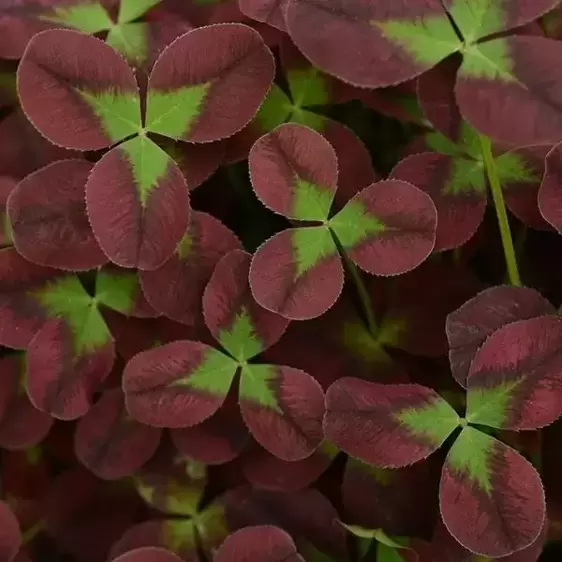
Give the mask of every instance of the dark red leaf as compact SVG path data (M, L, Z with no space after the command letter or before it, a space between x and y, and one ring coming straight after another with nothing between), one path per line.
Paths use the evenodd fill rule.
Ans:
M270 25L282 31L286 31L284 12L289 0L238 0L239 6L242 13L253 19Z
M181 428L197 425L215 413L224 402L238 368L238 363L228 356L202 343L190 341L176 341L171 343L139 353L128 362L123 373L123 388L125 393L127 410L133 418L143 423L157 427Z
M242 419L236 393L233 386L222 406L217 412L197 426L172 430L171 435L173 442L179 451L190 458L211 465L226 463L236 458L244 449L250 440L248 430Z
M95 235L100 245L111 261L123 267L156 270L170 258L187 229L190 213L189 193L183 176L178 166L171 157L147 137L138 136L121 144L103 156L93 169L86 185L87 212Z
M370 464L380 467L404 467L425 458L439 448L458 425L459 417L450 405L431 389L416 384L386 385L349 377L340 379L330 387L326 395L326 414L324 420L324 430L328 439L348 454Z
M107 147L139 131L141 127L141 120L138 87L133 71L116 51L97 38L76 31L56 29L42 32L31 40L18 67L18 92L23 111L34 126L53 143L64 147L82 150L95 150Z
M22 542L18 520L17 519L11 510L8 504L4 502L0 502L0 558L2 561L11 562L18 552Z
M254 116L269 90L274 77L274 58L258 33L247 26L239 24L220 24L193 30L183 35L165 49L155 64L149 80L147 103L146 126L149 131L172 138L195 142L209 142L229 137L243 128Z
M303 371L291 367L272 365L257 365L252 364L242 366L240 380L239 400L243 419L256 441L275 456L287 461L298 461L312 455L324 438L322 427L322 418L324 414L324 394L320 385L315 379Z
M463 117L477 130L497 141L516 147L534 144L551 144L562 140L562 114L558 103L562 89L562 70L556 63L562 56L562 43L542 37L510 36L470 46L464 53L464 59L459 71L456 89L457 100ZM513 120L515 114L520 118Z
M93 167L91 163L84 160L63 160L53 163L29 175L16 186L9 198L7 207L15 246L19 253L33 263L65 270L77 271L93 269L102 265L108 261L95 239L86 213L85 194L85 186Z
M390 177L412 183L430 195L436 207L438 219L435 246L434 251L448 250L461 246L474 235L483 220L486 207L486 185L481 167L477 161L435 153L424 153L410 156L398 163L391 173ZM479 174L474 176L475 171Z
M279 340L288 326L288 320L257 305L250 290L248 279L251 260L251 255L240 250L233 250L221 258L218 262L204 292L203 301L203 310L206 324L212 334L221 345L238 361L247 361L259 354Z
M470 365L477 351L489 335L504 326L513 322L555 313L554 307L537 292L531 289L505 286L500 286L487 289L481 292L447 317L446 328L450 348L449 355L452 373L455 378L462 386L466 387Z
M562 318L552 315L522 320L504 326L490 335L473 357L467 381L467 408L466 417L469 422L504 429L520 430L540 428L552 424L562 413L562 395L559 389L562 385Z
M29 398L35 407L60 419L71 420L82 416L89 410L94 393L110 373L115 359L114 345L109 333L100 316L99 319L86 318L83 323L73 325L62 318L55 318L47 322L30 342L27 355L26 385ZM75 334L74 329L82 329L82 334ZM92 315L100 315L96 310Z
M46 319L46 312L37 298L35 298L35 294L45 288L48 282L55 279L60 274L57 270L33 264L21 257L13 247L0 250L0 343L5 346L24 350L43 325Z
M250 271L250 285L255 299L260 305L289 319L302 320L318 317L335 304L342 290L344 280L343 267L330 231L324 226L284 230L262 244L254 254Z
M314 548L317 556L332 556L340 562L346 562L348 558L346 531L340 523L337 511L321 492L315 489L306 489L295 492L279 493L247 488L238 488L228 493L225 499L226 520L230 529L236 529L256 525L277 525L289 533L304 556Z
M523 456L501 442L471 427L465 427L448 454L443 470L440 488L440 508L444 523L451 534L467 549L484 556L503 557L528 547L537 539L542 529L545 516L545 497L539 474Z
M276 527L263 525L241 529L228 537L221 546L216 555L215 562L304 562L303 558L298 554L294 542L286 532Z
M460 41L449 22L441 1L433 0L406 4L387 1L368 3L362 0L333 0L328 4L314 0L292 0L287 7L286 22L289 34L299 49L320 69L354 85L369 87L389 86L412 78L427 70L458 49Z
M129 552L115 559L115 562L181 562L180 558L168 550L152 547L144 547Z
M188 230L181 240L171 258L156 270L140 272L140 278L143 290L148 300L155 308L174 320L193 326L201 315L201 301L205 287L209 280L216 264L223 255L240 247L240 243L234 234L218 220L209 214L196 211L192 213Z
M558 144L551 149L546 158L546 166L544 176L538 194L538 204L540 212L544 219L560 233L562 230L562 198L560 194L560 187L562 184L562 144Z
M160 441L160 430L143 425L129 418L125 410L123 393L119 388L105 392L101 398L77 424L74 441L76 455L80 462L100 478L110 480L122 478L130 475L142 466L155 452Z
M36 409L31 403L26 393L24 381L25 369L25 355L9 355L0 359L0 447L10 450L28 449L35 446L45 438L51 429L53 422L51 416Z
M307 127L287 122L259 139L252 148L249 155L249 165L252 184L257 196L268 208L289 218L306 221L325 221L328 217L337 186L338 176L338 165L336 153L330 144L319 134Z

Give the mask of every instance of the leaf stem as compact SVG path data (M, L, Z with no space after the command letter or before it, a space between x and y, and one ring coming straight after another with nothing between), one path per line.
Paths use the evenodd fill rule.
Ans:
M46 528L46 520L39 520L37 523L25 531L22 535L22 545L25 545L32 541L32 540Z
M338 242L339 249L347 269L352 279L357 291L360 300L363 307L368 330L373 337L376 336L377 330L377 324L371 299L363 278L358 268L348 256L343 248Z
M508 276L510 284L518 287L522 286L517 264L516 256L503 194L492 150L492 145L490 139L480 134L481 150L496 212L507 269Z

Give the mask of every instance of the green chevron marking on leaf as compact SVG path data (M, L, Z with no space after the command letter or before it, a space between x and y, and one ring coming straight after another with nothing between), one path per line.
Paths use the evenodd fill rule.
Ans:
M181 518L176 519L166 519L162 521L162 532L163 542L166 547L173 552L178 553L192 550L196 552L196 542L194 525L192 519Z
M496 32L504 27L504 14L499 3L495 0L453 0L448 10L458 27L466 43L472 43L481 38Z
M192 125L200 113L211 83L209 82L166 92L161 92L149 89L147 101L146 127L149 131L173 138L178 139L188 134Z
M246 365L242 367L239 391L240 398L282 414L283 412L273 389L271 383L277 379L276 367L269 365Z
M352 248L370 236L378 234L385 230L385 225L378 219L369 214L364 205L358 201L351 200L342 210L329 221L329 225L333 231L340 243L345 248Z
M532 167L527 165L526 161L519 155L513 152L509 152L496 157L496 165L502 185L512 182L524 182L528 183L535 182L540 182L542 178Z
M508 42L500 38L492 41L488 41L484 43L467 47L464 51L464 55L463 62L459 70L460 76L476 79L500 80L505 83L517 82L517 78L513 74L513 62L509 54Z
M138 93L117 93L110 91L95 93L77 90L78 93L92 109L101 122L104 130L112 141L117 142L125 138L141 131L141 122L140 103Z
M393 415L401 425L406 426L412 434L426 438L437 444L443 443L448 436L459 426L460 418L453 408L444 399L439 399L423 407L414 409L408 408L397 412Z
M109 271L102 269L97 273L96 284L96 300L100 303L110 308L118 311L124 314L129 314L133 309L135 305L135 297L139 288L138 274L133 271L123 271L116 275L111 274Z
M67 322L74 337L73 341L75 352L80 355L94 351L107 344L111 337L104 321L96 306L96 302L85 290L76 276L69 276L48 284L39 292L35 296L41 305L45 307L49 316L61 318Z
M228 352L237 360L241 362L248 360L257 355L263 350L263 346L256 333L251 317L245 309L240 309L229 327L221 330L219 336L219 341Z
M186 373L185 377L174 382L171 386L186 386L216 395L227 395L235 375L238 368L238 363L218 350L213 349L209 349L203 361L190 373Z
M486 388L470 387L467 396L467 411L466 418L469 422L498 428L502 427L508 415L508 411L509 403L518 386L525 381L525 376L518 379L507 381L490 388Z
M435 64L451 54L459 50L462 44L446 16L434 16L417 21L403 21L391 20L382 22L374 21L370 24L378 28L386 39L396 44L407 51L418 64Z
M191 253L194 248L194 242L193 238L190 233L186 233L181 239L176 248L176 253L181 260L185 260Z
M125 56L128 60L138 62L143 62L147 59L148 53L148 24L140 22L138 23L126 23L114 26L110 30L106 38L106 43Z
M484 193L486 189L486 179L484 173L484 168L483 163L479 160L475 160L464 158L455 158L452 163L451 174L449 179L445 187L445 193L454 194L470 193L473 192Z
M271 88L268 94L256 115L255 120L259 124L261 132L269 132L286 121L290 116L292 109L292 103L288 97L279 86L274 83Z
M134 138L120 145L120 148L125 154L131 164L133 174L138 190L141 206L146 207L147 201L150 194L156 188L160 179L164 177L166 173L171 160L168 154L146 136L142 135Z
M492 492L491 472L488 466L494 444L493 438L471 427L465 427L457 438L449 452L447 458L446 463L454 471L468 475L471 480L484 492L490 496Z
M142 16L150 9L160 3L161 0L120 0L120 5L118 17L118 24L128 23Z
M334 196L334 192L328 189L297 177L296 176L294 186L293 211L293 216L309 220L325 221L328 217Z
M203 544L217 544L223 540L229 533L224 511L223 505L212 503L202 511L194 516L194 523L198 534Z
M107 12L99 2L95 1L83 1L73 5L61 6L57 6L52 9L52 12L39 16L40 20L61 24L64 26L73 28L88 34L95 34L111 28L113 24Z
M295 229L293 236L293 247L296 269L296 278L300 277L319 263L323 259L337 253L337 249L328 228L324 226L304 228Z
M326 85L326 79L315 66L309 69L303 70L290 70L287 74L288 83L294 107L299 108L326 105L330 103L330 97Z

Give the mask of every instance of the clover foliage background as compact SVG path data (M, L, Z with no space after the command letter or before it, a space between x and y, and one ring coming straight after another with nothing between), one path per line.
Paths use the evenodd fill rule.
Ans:
M0 562L491 562L556 562L562 559L562 4L555 0L0 0Z

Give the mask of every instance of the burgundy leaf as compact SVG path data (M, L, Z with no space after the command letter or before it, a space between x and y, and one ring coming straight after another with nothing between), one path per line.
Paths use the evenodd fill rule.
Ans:
M193 522L188 519L160 519L145 521L130 527L112 547L110 557L114 562L121 560L130 551L145 550L149 548L156 549L166 549L166 551L173 552L181 562L201 562L198 555Z
M181 560L178 556L167 550L161 548L149 547L144 547L129 552L115 559L115 562L181 562Z
M380 179L374 169L370 154L365 145L350 128L332 119L324 118L320 131L322 135L332 146L336 152L338 164L338 187L336 191L332 208L333 213L338 211L354 196L360 191Z
M221 258L218 262L204 292L203 301L203 309L206 325L219 343L237 360L246 361L259 354L279 340L288 326L288 321L256 304L251 293L248 280L251 260L251 255L240 250L233 250Z
M440 508L444 523L451 534L467 549L483 556L503 557L528 547L536 540L541 532L545 515L545 498L539 474L523 456L501 442L471 427L465 427L449 452L443 470L440 487Z
M390 535L403 536L415 536L424 535L431 529L430 524L437 513L434 499L438 490L438 481L432 477L431 466L428 462L419 463L410 467L398 469L383 469L368 465L352 458L347 459L342 485L342 499L346 520L370 529L382 529ZM413 501L417 506L415 510L410 509Z
M77 424L74 440L76 455L80 462L100 478L110 480L122 478L130 475L152 457L160 441L160 430L143 425L128 417L125 409L123 393L119 388L105 392L101 398Z
M552 147L548 145L538 145L519 148L503 154L496 159L498 166L506 203L510 211L521 221L526 225L536 229L547 230L551 228L540 213L538 197L540 187L543 180L546 166L545 160Z
M323 221L327 219L337 187L338 175L338 166L336 153L330 144L322 136L311 129L297 124L290 123L281 125L258 140L251 149L249 156L250 177L257 196L268 208L289 218L300 220L307 220Z
M242 419L236 393L233 387L220 409L197 426L171 430L171 437L177 449L182 453L192 459L211 465L226 463L236 458L245 448L250 440L248 430Z
M65 159L76 159L81 157L80 152L65 149L54 145L43 136L37 130L29 121L20 108L12 112L0 121L0 173L20 180L31 173L55 161Z
M256 525L275 525L281 527L292 536L300 551L304 554L313 547L317 552L315 556L331 556L342 562L346 562L348 558L346 532L339 522L338 512L322 493L315 489L306 489L295 492L279 493L247 488L238 488L228 493L225 499L226 519L230 530Z
M267 525L241 529L229 536L221 546L215 557L215 562L304 562L303 558L298 554L294 543L290 536L279 528Z
M562 71L556 63L562 56L562 46L560 42L542 37L510 36L470 46L464 53L464 60L459 71L456 88L457 99L462 115L475 129L497 141L515 147L534 144L552 144L562 139L562 114L558 103L562 89ZM513 120L515 114L521 118Z
M208 418L218 410L225 400L238 367L238 363L220 352L202 343L189 341L177 341L139 353L128 362L123 373L123 388L125 393L127 410L133 418L143 423L157 427L177 428L194 426Z
M0 559L3 561L10 562L17 554L22 542L18 520L17 519L6 502L0 502Z
M562 144L558 144L551 149L546 158L546 166L544 176L538 194L538 204L540 212L544 219L560 233L562 230L562 198L560 195L560 187L562 180Z
M149 301L155 308L174 320L190 325L195 324L201 313L201 301L205 287L210 278L216 264L223 255L240 247L240 243L234 234L218 220L209 214L196 211L192 215L187 232L180 241L172 257L159 268L152 271L141 271L140 276L143 291Z
M133 72L122 57L102 41L92 36L70 30L55 29L42 32L31 40L18 67L18 91L23 111L34 126L53 143L64 147L82 150L95 150L107 147L139 131L141 125L138 86Z
M478 189L471 179L470 172L478 166L479 162L435 153L424 153L410 156L398 163L391 173L390 177L412 183L430 195L436 207L438 219L435 246L434 251L448 250L461 246L474 235L483 220L486 207L486 192ZM486 183L480 186L485 189Z
M48 434L53 424L53 419L47 414L36 409L31 403L26 393L24 384L25 364L24 355L9 355L0 359L0 447L10 450L28 449L40 443Z
M78 271L96 268L107 262L107 258L96 241L87 217L85 199L85 186L94 165L84 160L62 160L51 164L29 175L16 186L9 198L7 207L11 225L14 244L19 253L31 262L50 267L66 270Z
M302 320L318 317L335 304L343 288L344 279L342 262L330 233L326 227L322 226L284 230L262 244L254 254L250 270L250 285L255 299L263 307L289 319Z
M450 348L449 357L452 373L455 378L462 386L466 387L470 365L477 351L489 335L503 326L519 320L523 320L543 315L556 313L554 307L537 292L531 289L505 286L500 286L487 289L481 292L447 317L446 328Z
M491 334L476 353L472 361L467 382L467 418L470 422L494 427L517 430L541 428L554 422L562 413L562 355L560 351L562 344L562 318L552 315L533 318L508 324Z
M431 389L415 384L387 385L369 382L354 378L342 378L331 386L326 395L326 414L324 420L324 430L328 439L348 454L370 464L380 467L404 467L427 457L441 446L459 423L458 415L442 398Z
M189 193L183 176L178 166L164 151L148 138L138 136L109 151L94 167L86 185L86 199L88 215L95 235L101 247L111 261L123 267L154 271L170 258L187 229L190 213ZM152 162L150 167L145 166L146 161Z
M287 461L298 461L312 455L323 439L322 420L324 412L324 394L318 382L304 371L284 366L251 364L243 366L241 372L239 398L242 416L252 435L260 445L276 456Z
M255 488L279 492L295 492L313 484L329 467L338 451L324 442L311 456L303 460L287 462L276 457L264 449L256 443L252 443L246 448L241 457L241 467L246 478Z
M289 0L238 0L239 6L242 13L253 19L270 25L282 31L286 31L284 12L285 8Z
M62 318L55 318L47 322L31 341L28 348L26 383L28 395L34 406L42 411L47 412L56 418L68 420L79 418L85 414L90 407L94 393L109 374L113 365L115 357L114 345L105 326L99 327L96 320L87 319L84 324L73 326ZM78 337L74 332L74 328L81 328L84 332ZM93 329L102 329L103 339L98 334L94 334Z
M48 282L55 279L59 274L57 270L33 264L21 257L13 247L0 250L0 343L5 346L24 350L43 325L46 319L46 312L34 295L38 291L45 288Z
M171 138L197 142L207 142L219 140L230 136L242 129L254 116L269 90L274 77L274 58L258 33L247 26L239 24L220 24L192 30L183 35L166 48L154 65L149 81L147 103L146 126L148 130Z
M369 87L389 86L412 78L427 70L458 49L459 40L448 20L441 2L434 0L406 4L387 1L368 3L361 0L333 0L328 4L314 0L291 0L287 6L286 21L289 34L299 49L320 69L354 85ZM432 49L426 46L433 41Z

